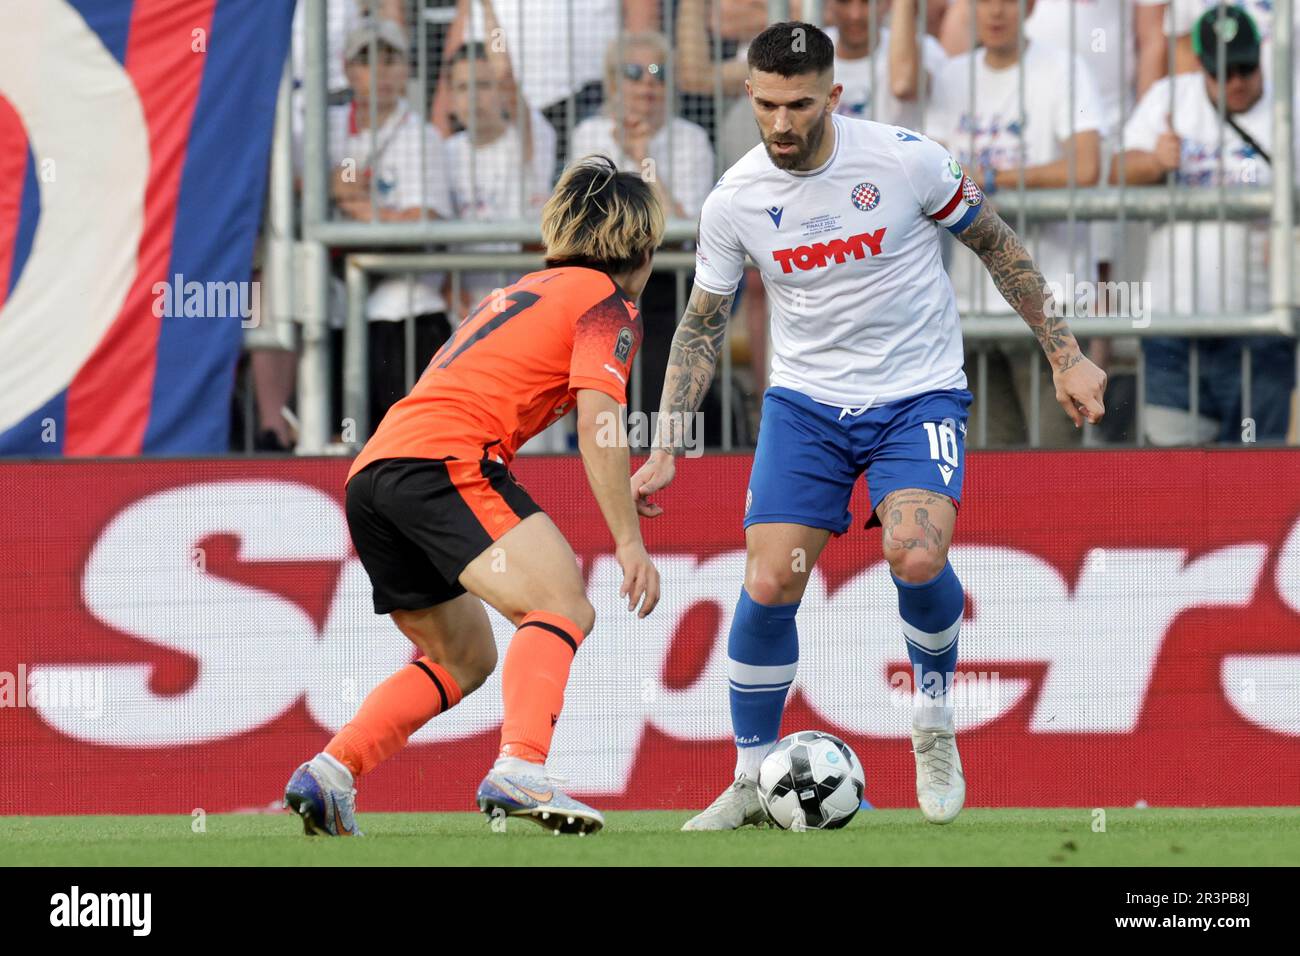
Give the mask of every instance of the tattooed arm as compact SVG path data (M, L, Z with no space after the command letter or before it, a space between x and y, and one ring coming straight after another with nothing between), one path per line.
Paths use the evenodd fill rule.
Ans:
M998 290L1032 330L1052 367L1057 400L1078 428L1085 421L1094 424L1100 421L1105 411L1102 399L1107 375L1084 356L1066 321L1060 316L1043 277L1019 238L986 201L974 220L957 238L978 255L990 274Z
M676 457L685 451L683 423L687 417L699 409L714 377L716 363L730 315L734 294L718 295L694 285L684 314L675 332L666 370L655 446Z
M670 483L675 473L675 457L687 451L687 436L703 439L686 424L700 407L713 379L718 355L730 316L734 293L723 294L712 293L695 284L692 289L685 312L675 332L666 369L653 450L649 459L632 477L632 488L640 515L654 517L662 513L662 508L647 501L647 497Z

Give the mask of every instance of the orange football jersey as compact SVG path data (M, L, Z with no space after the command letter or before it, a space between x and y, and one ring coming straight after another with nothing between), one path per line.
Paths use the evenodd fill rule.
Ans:
M565 267L534 272L480 303L431 361L409 394L392 406L351 466L349 479L373 461L392 458L499 458L508 465L520 446L572 409L578 389L597 389L624 405L631 364L642 337L642 323L636 306L605 273L582 267Z

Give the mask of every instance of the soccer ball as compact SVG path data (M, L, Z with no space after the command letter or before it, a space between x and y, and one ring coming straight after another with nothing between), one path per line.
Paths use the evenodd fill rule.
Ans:
M761 764L757 788L760 801L769 819L779 828L796 830L833 829L845 826L859 810L865 787L864 771L850 747L833 735L818 731L804 731L787 736L778 742Z

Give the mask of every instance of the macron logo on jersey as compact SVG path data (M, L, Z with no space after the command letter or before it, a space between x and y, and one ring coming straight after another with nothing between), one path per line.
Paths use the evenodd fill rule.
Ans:
M886 227L882 227L874 231L853 235L846 239L838 239L774 251L773 258L781 265L783 274L790 274L795 267L803 271L825 267L832 257L837 264L843 264L849 256L859 260L865 258L869 249L870 255L875 256L881 253Z

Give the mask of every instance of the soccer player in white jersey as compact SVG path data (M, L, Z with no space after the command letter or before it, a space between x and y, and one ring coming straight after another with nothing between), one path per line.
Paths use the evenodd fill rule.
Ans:
M967 392L958 313L941 261L939 228L947 228L981 257L1001 292L1033 330L1053 368L1057 399L1076 425L1102 418L1105 375L1082 354L1023 245L942 147L912 130L834 115L842 88L832 80L833 46L811 23L787 22L770 26L749 46L747 88L763 141L723 175L702 208L694 288L674 339L666 374L655 451L631 479L641 514L651 518L663 512L649 497L671 481L685 435L673 425L697 410L713 376L734 292L747 255L758 265L772 308L772 384L765 396L745 515L747 570L728 639L730 703L738 757L734 781L711 806L686 824L688 830L732 829L764 820L756 791L757 769L779 736L782 713L798 660L796 613L812 567L830 536L848 531L850 494L858 477L866 473L872 508L870 524L883 526L883 551L898 589L901 632L914 668L913 733L918 801L925 818L937 824L953 820L965 801L965 783L955 740L951 690L965 594L947 558L962 488Z

